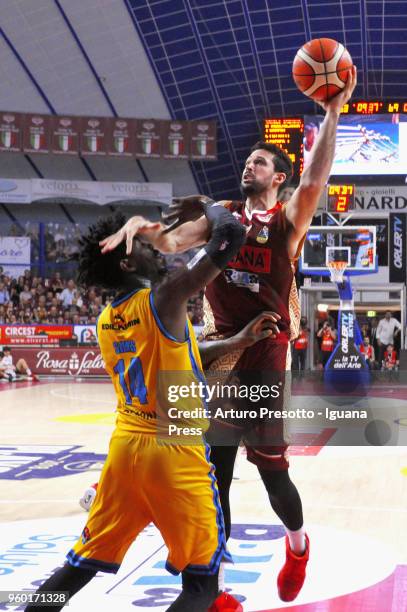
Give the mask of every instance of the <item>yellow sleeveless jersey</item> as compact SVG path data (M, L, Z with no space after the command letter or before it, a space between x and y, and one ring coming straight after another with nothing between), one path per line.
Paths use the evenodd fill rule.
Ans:
M189 320L186 321L186 340L182 342L175 339L162 325L155 307L153 294L150 289L138 289L127 295L114 301L104 309L98 319L97 328L98 340L105 367L113 382L118 401L117 408L118 413L117 425L121 430L148 433L168 433L168 425L202 429L202 434L208 427L203 399L205 381L202 371L202 365L193 328ZM176 442L176 437L186 433L174 430L170 436Z

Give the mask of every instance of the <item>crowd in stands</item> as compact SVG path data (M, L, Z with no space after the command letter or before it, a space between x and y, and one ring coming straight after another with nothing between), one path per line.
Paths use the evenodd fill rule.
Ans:
M32 275L28 269L17 279L6 277L0 267L0 324L12 324L19 323L30 324L34 323L63 325L68 324L89 324L96 323L96 319L102 307L112 297L97 291L95 288L84 290L78 287L73 279L64 280L58 271L50 278L42 278Z
M78 239L82 232L79 224L69 224L65 225L53 222L49 222L44 225L44 257L47 262L60 263L66 263L72 255L78 251ZM40 254L40 227L38 223L27 221L24 226L14 224L8 229L7 236L28 236L31 240L31 258L33 262L38 261Z
M105 291L100 291L95 287L85 289L78 286L74 279L64 279L60 272L55 272L51 278L41 278L32 274L30 270L26 270L17 280L6 275L0 265L0 324L44 324L67 325L96 324L96 320L103 307L114 299L113 295ZM201 325L203 316L202 309L202 297L198 296L190 301L188 312L191 322L195 325Z
M362 324L360 328L362 337L362 341L357 348L364 355L370 370L376 370L395 371L399 368L400 337L401 325L399 320L392 316L392 311L387 311L384 317L379 320L375 317ZM320 326L316 334L317 338L318 355L318 367L325 367L336 345L337 337L336 324L332 318L328 317Z

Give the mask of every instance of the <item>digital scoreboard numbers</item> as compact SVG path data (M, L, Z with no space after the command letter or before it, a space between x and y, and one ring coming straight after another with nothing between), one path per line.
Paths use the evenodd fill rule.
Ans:
M396 100L359 100L351 101L343 106L341 110L341 114L361 114L365 115L386 114L407 114L407 100L398 99Z
M287 153L293 164L293 184L298 183L303 169L303 150L304 122L303 118L270 118L264 120L264 142L277 145Z
M327 197L326 212L333 213L346 213L349 211L354 210L355 206L354 196L355 192L355 186L347 184L336 185L332 184L327 184Z

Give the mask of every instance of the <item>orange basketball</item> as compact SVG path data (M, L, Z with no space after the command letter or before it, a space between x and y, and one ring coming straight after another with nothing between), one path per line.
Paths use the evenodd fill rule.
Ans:
M348 71L353 65L352 59L349 53L342 44L332 39L326 38L320 38L311 40L299 49L294 59L292 72L294 80L298 88L307 96L317 101L325 101L330 99L336 95L344 87L348 77Z

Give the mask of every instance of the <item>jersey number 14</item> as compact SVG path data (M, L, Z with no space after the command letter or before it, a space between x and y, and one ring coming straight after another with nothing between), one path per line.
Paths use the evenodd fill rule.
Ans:
M140 357L131 358L127 372L128 372L129 387L125 379L126 368L124 359L120 359L116 364L113 371L119 376L119 381L125 397L126 404L132 405L132 398L137 398L141 404L147 404L147 389L145 385L143 370Z

